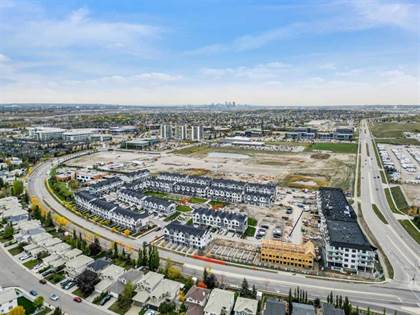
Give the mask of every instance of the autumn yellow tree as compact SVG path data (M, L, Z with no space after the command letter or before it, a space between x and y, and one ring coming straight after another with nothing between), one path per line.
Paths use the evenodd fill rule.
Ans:
M23 306L17 306L11 310L8 314L9 315L25 315L25 310Z
M62 228L63 228L70 222L64 217L59 215L58 214L55 218L56 223Z

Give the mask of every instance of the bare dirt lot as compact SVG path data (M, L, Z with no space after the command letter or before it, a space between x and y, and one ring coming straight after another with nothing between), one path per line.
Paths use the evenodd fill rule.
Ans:
M245 153L249 158L235 158L234 154L228 157L208 157L208 151L202 152L198 151L187 154L140 152L105 151L82 157L71 161L71 165L87 167L92 167L96 164L103 163L107 164L111 162L124 164L125 169L146 167L152 172L158 172L167 171L227 178L231 179L246 180L256 182L260 181L265 182L269 181L276 182L281 185L305 188L316 188L320 186L330 185L342 188L351 192L354 175L355 155L349 154L331 154L326 158L322 159L311 157L311 153L307 152L297 153L281 153L277 154L260 152ZM305 187L304 182L309 182L308 187ZM213 152L218 152L216 147Z

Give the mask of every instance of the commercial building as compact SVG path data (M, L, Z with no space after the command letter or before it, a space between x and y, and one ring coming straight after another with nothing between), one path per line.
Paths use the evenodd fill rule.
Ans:
M164 229L164 237L167 242L181 245L194 248L201 249L205 248L211 239L211 234L209 230L201 228L196 228L192 225L182 224L176 221L172 221L171 223L167 225Z
M30 137L37 141L62 140L64 131L66 130L60 128L44 127L34 127L30 128L27 128Z
M260 258L261 262L271 265L281 265L286 267L303 268L312 269L313 267L315 256L315 249L313 243L309 241L306 243L301 245L289 243L284 242L275 240L262 240L261 245L261 254Z
M376 255L376 249L369 242L363 233L357 221L357 216L354 210L348 203L342 190L337 188L320 188L317 199L318 207L321 220L321 232L323 236L323 243L322 254L324 266L339 271L364 272L371 273L375 271Z
M158 140L154 138L137 138L132 140L126 141L121 144L121 148L126 149L140 150L144 150L149 148L154 145L158 142Z
M65 141L71 141L76 142L85 141L89 141L91 136L93 135L93 130L89 129L77 129L73 130L66 131L62 134L64 142Z

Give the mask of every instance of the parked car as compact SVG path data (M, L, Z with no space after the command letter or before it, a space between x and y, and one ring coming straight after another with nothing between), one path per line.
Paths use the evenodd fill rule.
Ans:
M26 254L24 255L20 257L19 256L19 260L21 260L22 261L27 259L31 257L31 254Z
M37 291L33 290L32 289L29 293L33 296L37 296L38 295Z
M66 290L68 290L76 285L76 282L74 281L70 281L70 282L66 284L63 288Z
M77 296L73 298L73 302L74 301L78 303L81 303L82 301L82 299L78 296Z
M41 279L40 278L39 283L44 284L48 283L47 282L45 279Z
M53 294L50 295L50 299L53 301L58 301L59 300L59 296L57 296L57 295L53 293Z
M103 298L102 299L99 303L99 305L103 306L104 305L110 300L112 296L109 294L107 295Z

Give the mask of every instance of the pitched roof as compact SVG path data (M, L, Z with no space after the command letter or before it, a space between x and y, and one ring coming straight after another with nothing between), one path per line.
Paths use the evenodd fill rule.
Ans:
M197 228L191 225L183 224L177 221L172 221L172 222L165 227L165 228L171 232L181 232L186 235L192 235L197 237L201 237L205 234L206 234L208 230L206 229L201 228Z

